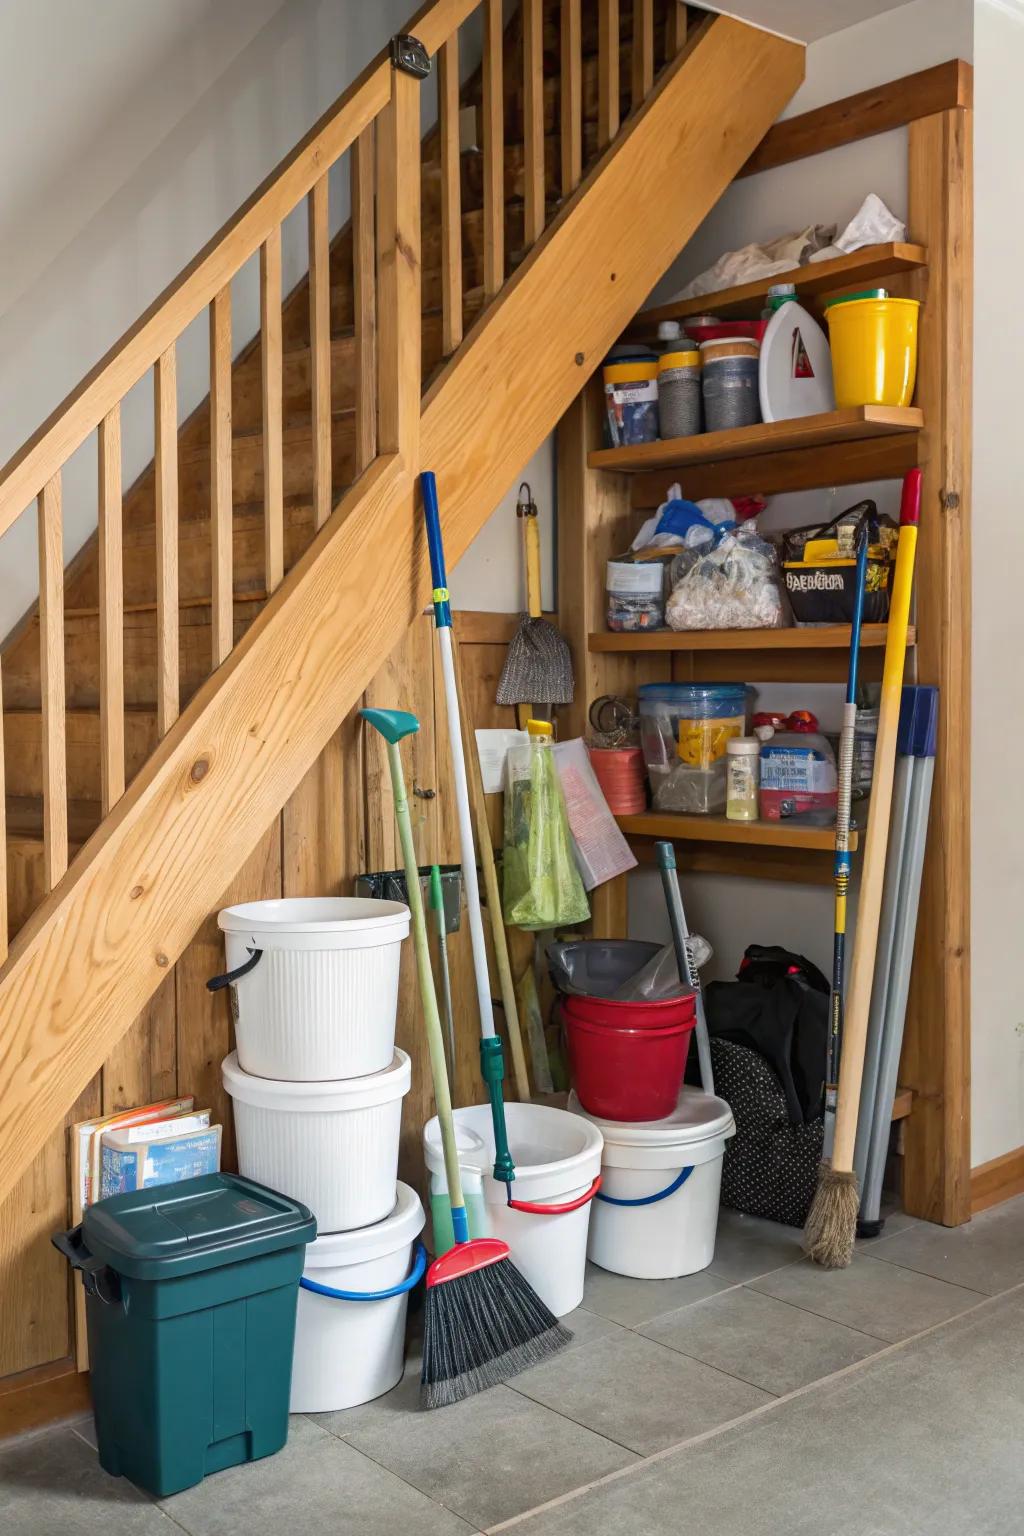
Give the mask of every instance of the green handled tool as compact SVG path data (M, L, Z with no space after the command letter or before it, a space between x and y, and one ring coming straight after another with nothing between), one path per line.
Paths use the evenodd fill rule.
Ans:
M443 1003L447 1041L450 1079L454 1085L456 1067L454 1019L447 945L447 934L440 866L433 863L430 874L429 903L435 915L438 941Z

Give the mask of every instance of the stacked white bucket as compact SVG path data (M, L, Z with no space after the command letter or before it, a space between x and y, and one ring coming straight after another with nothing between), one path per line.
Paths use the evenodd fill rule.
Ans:
M418 1241L425 1217L416 1193L396 1180L403 1100L411 1081L410 1058L394 1046L402 943L410 929L409 909L401 903L362 898L308 898L247 903L219 913L234 998L237 1048L223 1063L223 1082L233 1100L239 1172L305 1203L317 1218L318 1237L308 1248L298 1308L291 1406L294 1412L330 1411L366 1402L395 1386L402 1372L408 1284L422 1267Z

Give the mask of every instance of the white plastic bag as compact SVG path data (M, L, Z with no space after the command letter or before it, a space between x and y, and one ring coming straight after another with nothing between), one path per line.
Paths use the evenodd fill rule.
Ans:
M666 621L676 631L786 627L788 620L782 592L777 555L773 546L758 536L753 519L722 538L715 548L706 554L676 556L672 566L673 591L666 605Z

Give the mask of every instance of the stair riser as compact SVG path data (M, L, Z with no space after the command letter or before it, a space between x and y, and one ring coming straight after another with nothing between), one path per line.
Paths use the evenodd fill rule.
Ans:
M283 435L282 467L285 498L311 498L313 487L313 447L310 427L306 425L286 429ZM232 456L232 491L234 505L263 501L263 437L259 433L234 438ZM201 448L183 456L179 468L179 514L182 519L207 516L210 503L210 459L208 450ZM342 416L333 422L332 474L335 494L355 479L355 430L352 416Z
M14 711L5 718L5 755L8 794L15 796L38 796L43 781L41 757L41 717L39 713ZM98 712L85 714L72 711L66 715L68 799L97 801L101 800L101 779L100 718ZM126 780L130 782L157 744L156 713L127 712L124 717Z
M97 615L69 617L65 623L66 702L69 708L97 709L99 705L99 623ZM155 708L157 691L157 637L155 612L126 615L124 631L124 665L126 705ZM212 643L208 609L186 609L181 612L179 655L182 706L212 671ZM34 622L26 631L26 642L16 676L5 672L3 680L4 709L40 709L40 699L38 626ZM264 604L259 601L235 603L234 640L239 641Z

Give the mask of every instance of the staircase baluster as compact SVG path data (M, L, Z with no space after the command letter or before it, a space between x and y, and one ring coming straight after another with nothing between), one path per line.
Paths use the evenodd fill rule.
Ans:
M503 68L503 15L502 0L484 0L483 84L483 177L484 229L483 282L485 302L494 297L504 283L505 251L504 228L504 91Z
M125 741L123 647L123 539L121 433L120 406L114 406L98 427L98 528L100 652L101 805L104 816L122 796L125 786Z
M561 156L561 189L563 199L567 198L579 184L582 173L582 42L580 0L562 0L560 51L561 55L560 110Z
M600 0L598 58L599 93L598 116L598 148L603 151L618 132L620 113L619 28L619 0Z
M68 864L68 847L64 626L64 576L61 471L57 471L38 495L40 670L42 714L42 755L44 843L44 887L49 893L64 875Z
M398 68L393 71L391 100L378 117L377 146L378 333L378 425L380 453L400 453L411 471L418 472L421 398L421 265L420 192L421 165L419 81Z
M326 172L314 185L308 197L309 304L311 403L312 426L314 527L318 530L329 518L332 502L331 326L330 315L330 278L328 178Z
M523 51L525 244L528 249L539 240L545 226L545 163L542 0L523 0Z
M653 0L633 0L632 81L632 106L634 110L642 104L653 86L654 70L654 39Z
M232 371L232 307L231 288L229 282L213 299L210 306L210 439L212 619L212 663L215 668L222 664L232 649L234 637L233 604Z
M681 50L686 39L688 20L687 6L680 0L669 0L666 19L665 52L666 62L670 62Z
M178 438L176 368L176 351L173 343L158 359L154 370L156 587L157 605L157 701L158 733L162 738L178 718L180 705L178 575Z
M7 851L6 796L4 741L4 726L2 668L2 657L0 657L0 967L6 961L8 950L9 920L7 888Z
M375 193L375 127L370 123L353 143L350 162L351 195L353 290L356 370L355 377L355 471L358 476L371 464L377 453L377 343Z
M446 358L456 350L462 340L463 324L462 232L461 219L459 39L457 30L440 49L438 57L439 120L442 188L441 192L442 352Z
M281 582L284 573L282 415L281 229L279 224L267 237L260 249L260 289L263 431L263 463L265 539L265 583L268 594L273 592Z

